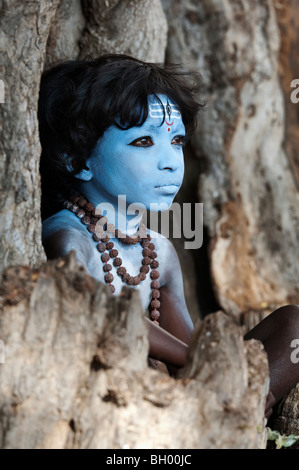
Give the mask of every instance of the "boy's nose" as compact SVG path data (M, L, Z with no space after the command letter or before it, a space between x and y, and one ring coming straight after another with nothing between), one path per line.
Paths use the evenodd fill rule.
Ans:
M183 163L183 158L182 154L178 151L168 146L161 149L160 154L159 165L159 169L162 170L168 170L175 171L179 169L182 165Z

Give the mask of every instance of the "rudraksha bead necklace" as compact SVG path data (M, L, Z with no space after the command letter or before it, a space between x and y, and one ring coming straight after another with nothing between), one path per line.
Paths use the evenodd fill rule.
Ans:
M131 236L124 234L119 230L115 229L114 225L109 223L99 210L94 207L93 203L89 202L82 195L72 197L70 201L64 201L64 207L74 213L80 219L82 223L92 235L93 240L97 243L96 247L101 254L101 259L103 263L104 278L105 282L114 294L115 288L112 282L115 278L111 272L112 266L108 261L113 259L113 265L124 283L130 286L139 285L141 281L145 280L151 268L150 276L151 280L152 298L150 304L150 316L153 322L159 325L158 320L160 316L159 308L160 304L159 297L160 299L160 284L158 280L160 275L157 269L159 264L155 250L155 246L144 224L140 225L139 233ZM118 250L114 248L114 244L107 233L113 234L120 242L127 244L135 244L140 243L143 256L139 274L136 276L131 276L123 265Z

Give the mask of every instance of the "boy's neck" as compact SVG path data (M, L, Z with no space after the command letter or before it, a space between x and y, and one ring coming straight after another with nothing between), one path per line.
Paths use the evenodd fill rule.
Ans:
M115 228L128 235L134 235L138 230L146 209L143 205L133 204L128 204L125 195L120 195L116 198L113 198L109 195L103 195L98 191L94 191L92 187L87 184L81 184L79 189L82 194L88 201L93 203L96 209L101 210L102 215L106 216L109 223L113 224Z

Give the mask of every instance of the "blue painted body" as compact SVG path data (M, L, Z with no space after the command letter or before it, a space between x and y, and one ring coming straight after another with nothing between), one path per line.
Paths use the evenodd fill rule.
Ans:
M88 170L82 170L77 176L81 193L96 206L104 203L108 220L122 231L130 234L136 232L145 210L149 210L153 204L169 208L182 183L184 175L184 162L183 147L185 139L185 129L178 107L169 101L166 96L159 96L164 106L165 118L160 102L149 95L149 114L143 125L124 130L112 126L108 128L98 142L87 162ZM44 243L59 231L67 231L72 236L66 237L61 255L72 249L76 250L78 260L93 277L104 283L104 275L100 255L90 234L75 215L67 210L62 210L43 222L43 237ZM142 248L139 244L126 246L114 238L115 247L119 252L125 266L131 275L138 275L142 260ZM168 277L167 271L172 247L168 239L152 232L159 262L160 281L161 287ZM135 287L139 290L143 307L147 308L151 297L150 278ZM113 267L115 295L120 294L123 284ZM179 262L173 273L182 287L182 278ZM131 205L131 209L138 208L138 214L130 214L127 208ZM119 203L119 195L123 196L124 205Z

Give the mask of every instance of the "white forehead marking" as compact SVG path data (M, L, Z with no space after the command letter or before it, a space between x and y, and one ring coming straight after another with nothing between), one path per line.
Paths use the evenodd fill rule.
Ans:
M174 104L168 102L168 103L162 101L162 102L164 109L165 115L167 118L168 114L167 105L170 106L171 114L171 118L174 119L180 119L181 117L181 113L178 106ZM164 115L162 107L160 103L152 103L154 104L149 104L149 113L150 117L155 118L163 118Z

